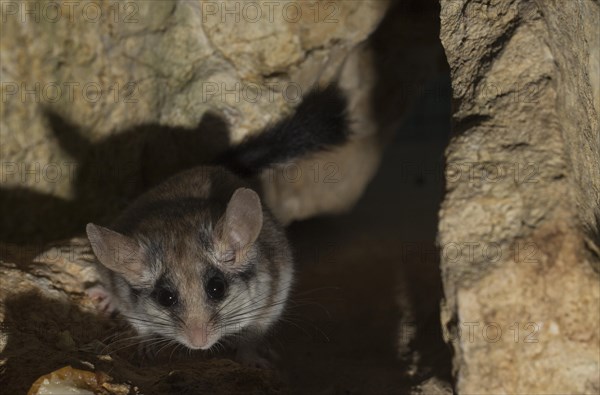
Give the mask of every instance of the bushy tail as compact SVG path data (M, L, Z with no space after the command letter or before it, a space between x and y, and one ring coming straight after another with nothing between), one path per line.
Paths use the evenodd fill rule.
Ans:
M341 90L335 85L331 85L323 89L315 89L309 93L291 116L280 121L256 136L251 136L227 151L220 157L218 162L233 171L243 176L251 176L257 174L262 170L276 164L284 163L311 153L327 150L336 146L344 144L348 140L350 133L347 116L347 100Z

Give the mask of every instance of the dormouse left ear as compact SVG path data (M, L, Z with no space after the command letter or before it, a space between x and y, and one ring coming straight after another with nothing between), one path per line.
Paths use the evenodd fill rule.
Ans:
M260 199L256 192L247 188L238 188L233 194L227 206L225 213L218 222L216 229L215 239L219 261L233 263L238 263L241 259L240 255L244 253L249 246L257 240L263 225L263 214Z
M112 230L104 227L89 223L86 228L87 235L94 253L102 265L126 279L130 284L139 285L143 283L146 274L145 263L145 255L142 249L136 240Z

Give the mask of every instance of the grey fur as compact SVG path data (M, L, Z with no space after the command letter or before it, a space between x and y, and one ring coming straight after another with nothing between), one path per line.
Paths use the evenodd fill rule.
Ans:
M138 281L130 281L113 262L102 262L99 266L104 278L104 285L112 299L112 307L120 311L141 334L155 334L174 340L192 348L209 348L224 337L253 328L253 331L264 332L275 322L282 312L292 280L292 256L283 230L266 208L262 207L262 212L252 214L256 195L243 189L236 195L242 196L241 203L249 205L249 212L239 209L234 213L241 216L240 221L251 221L254 215L262 215L260 232L256 240L238 251L235 260L224 261L219 252L219 221L224 218L228 203L236 190L253 187L222 167L198 167L176 175L139 198L120 216L110 229L139 244L143 252L144 272ZM220 301L211 300L205 290L206 282L216 271L222 272L228 285L224 299ZM159 279L177 292L178 304L170 307L161 306L152 296ZM206 323L207 343L199 347L191 343L186 334L188 329L199 327ZM100 260L99 250L106 241L99 234L100 227L90 224L88 228L88 236L96 254ZM118 244L102 247L118 249ZM257 225L249 225L246 229L254 230Z

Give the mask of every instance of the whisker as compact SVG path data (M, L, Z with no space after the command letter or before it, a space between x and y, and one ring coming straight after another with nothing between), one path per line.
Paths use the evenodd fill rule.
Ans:
M264 291L262 294L256 295L260 297L258 298L252 298L240 306L238 306L234 309L232 311L228 312L226 316L228 317L234 314L241 312L247 307L253 304L261 302L271 297L270 290L266 290L268 291ZM281 302L286 303L284 302L288 299L285 297L281 299ZM277 293L285 292L285 290L281 290L280 292ZM267 306L263 306L266 307L271 307L271 305Z

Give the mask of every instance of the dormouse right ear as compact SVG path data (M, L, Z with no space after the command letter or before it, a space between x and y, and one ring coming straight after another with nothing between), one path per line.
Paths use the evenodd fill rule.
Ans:
M110 270L121 275L131 284L139 284L143 281L144 273L144 254L138 242L131 238L104 227L89 223L86 227L87 235L93 250L100 263Z
M215 241L217 245L218 257L222 262L227 262L231 268L243 261L243 254L249 246L253 244L257 239L261 231L263 224L263 214L260 199L257 194L253 190L246 188L238 188L233 194L227 206L225 213L219 221L216 227Z

